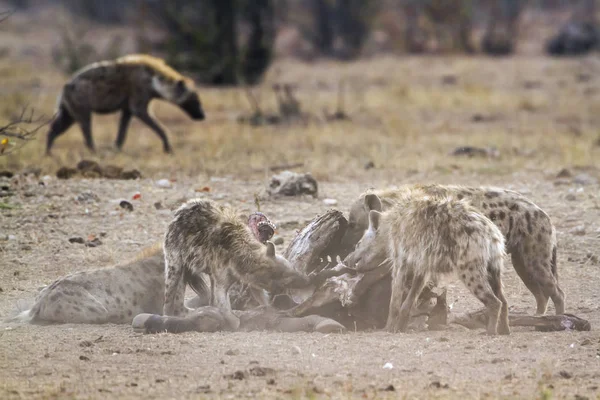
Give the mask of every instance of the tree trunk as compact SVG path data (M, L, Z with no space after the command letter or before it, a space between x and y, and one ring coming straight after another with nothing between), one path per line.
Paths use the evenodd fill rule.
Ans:
M239 82L237 77L238 63L237 32L236 25L235 0L213 0L213 5L215 13L215 25L217 32L214 44L216 52L220 59L220 66L213 76L212 80L214 84L225 85L233 85Z

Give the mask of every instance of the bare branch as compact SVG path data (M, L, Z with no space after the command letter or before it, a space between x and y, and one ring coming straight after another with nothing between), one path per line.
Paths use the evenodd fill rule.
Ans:
M35 109L25 106L18 117L4 126L0 127L0 156L9 154L13 152L18 148L34 138L39 130L50 122L53 118L48 118L42 115L38 116L35 116ZM32 127L26 127L29 125L35 125Z
M8 10L10 11L6 11L0 12L0 23L7 19L8 18L13 14L14 14L14 10Z

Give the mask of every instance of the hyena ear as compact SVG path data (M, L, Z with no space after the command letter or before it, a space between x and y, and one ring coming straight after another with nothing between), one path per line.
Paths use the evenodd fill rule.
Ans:
M268 257L275 258L276 254L275 252L275 248L274 244L270 241L266 241L267 252L266 253Z
M382 206L381 201L377 195L373 194L367 194L365 197L364 201L365 205L369 211L373 210L378 211L382 211Z
M369 213L369 229L375 231L379 230L381 214L380 212L375 210L371 210Z

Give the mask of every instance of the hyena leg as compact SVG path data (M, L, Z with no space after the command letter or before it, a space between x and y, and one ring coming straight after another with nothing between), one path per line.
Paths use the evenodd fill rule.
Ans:
M270 305L269 297L265 290L260 288L250 287L249 290L252 297L258 302L260 306L266 306Z
M211 289L211 296L210 305L224 310L231 311L232 309L228 293L228 291L231 285L227 276L227 271L224 271L223 276L216 276L210 275Z
M498 333L504 335L510 334L509 320L508 315L508 303L504 295L501 280L501 273L503 265L503 261L501 258L497 258L488 264L488 280L494 294L502 302L498 324Z
M536 299L536 306L537 304L536 314L541 315L546 313L549 297L544 293L537 280L531 274L528 270L521 250L515 250L511 252L511 258L513 266L518 275Z
M184 270L181 264L179 263L169 261L168 257L165 257L165 269L166 273L165 284L165 299L163 309L163 315L168 316L184 316L188 313L184 303L185 287Z
M126 138L127 133L129 125L132 115L131 111L127 108L124 108L122 111L120 120L119 125L117 138L115 144L118 149L121 150Z
M484 304L487 310L488 317L487 332L490 335L496 335L498 332L498 323L502 306L502 301L494 294L487 275L487 268L484 268L475 261L459 265L460 278L472 294Z
M91 114L92 113L88 112L78 117L77 121L81 128L82 133L84 137L85 143L88 148L91 152L95 152L95 147L94 142L92 137L91 126Z
M53 121L47 136L46 155L49 155L53 143L57 137L63 134L66 130L72 126L75 121L69 112L64 107L60 107L57 117Z
M407 283L406 275L400 271L397 272L395 268L392 274L391 295L389 308L387 321L385 329L390 332L394 332L398 331L399 324L400 310L409 290Z
M419 296L423 290L427 281L425 275L421 274L415 274L413 277L409 292L402 304L399 314L399 331L404 332L408 325L410 318L410 314L412 310L415 306L417 302Z
M157 134L161 139L163 143L163 151L166 153L171 153L172 149L170 145L166 134L164 130L160 125L148 112L147 109L143 111L135 113L137 117Z

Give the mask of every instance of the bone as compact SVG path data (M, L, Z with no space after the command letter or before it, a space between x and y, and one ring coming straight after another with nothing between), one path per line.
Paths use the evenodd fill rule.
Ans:
M273 309L260 308L247 311L234 311L232 315L226 315L223 311L213 307L203 307L188 317L168 317L152 314L140 314L135 317L132 323L134 332L148 334L164 332L170 333L230 331L235 330L246 331L252 331L301 332L340 333L345 332L346 328L335 320L316 315L310 315L299 318L289 317Z

